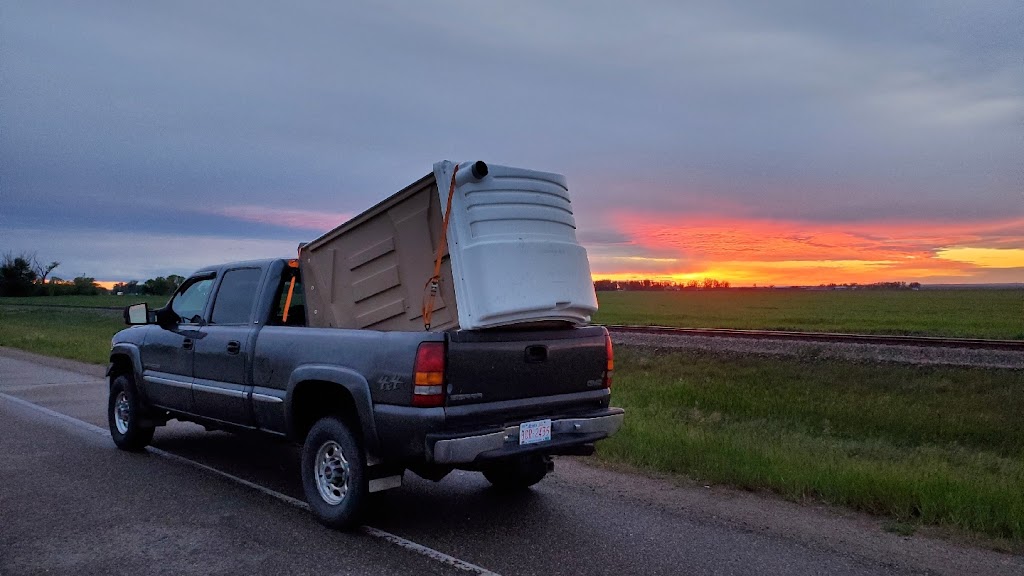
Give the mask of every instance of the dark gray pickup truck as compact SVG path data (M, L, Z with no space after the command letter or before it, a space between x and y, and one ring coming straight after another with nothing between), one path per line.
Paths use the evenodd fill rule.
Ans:
M294 260L278 259L227 264L199 270L182 284L165 307L151 312L143 303L125 309L125 321L133 326L114 335L110 357L109 429L118 448L139 451L151 442L155 428L172 419L194 422L211 429L260 432L302 444L301 473L305 496L318 520L333 527L348 527L357 522L368 493L399 486L405 469L437 481L453 469L481 471L496 488L518 489L538 483L552 467L551 454L592 454L594 442L612 434L623 424L623 410L609 406L613 365L611 341L605 327L492 329L479 331L397 332L307 327L299 268Z

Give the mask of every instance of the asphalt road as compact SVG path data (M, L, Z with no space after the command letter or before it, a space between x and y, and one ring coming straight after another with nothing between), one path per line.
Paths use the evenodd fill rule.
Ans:
M456 472L437 484L406 473L404 487L376 495L364 530L346 534L324 529L302 508L296 447L257 438L205 432L199 426L177 423L157 430L153 450L138 455L118 451L105 433L106 384L101 368L0 349L0 574L76 573L179 574L464 574L468 573L529 574L827 574L831 576L891 574L1024 574L1023 558L923 537L902 537L882 531L877 519L740 492L696 486L593 468L577 459L558 459L555 472L528 493L511 497L492 491L480 474Z

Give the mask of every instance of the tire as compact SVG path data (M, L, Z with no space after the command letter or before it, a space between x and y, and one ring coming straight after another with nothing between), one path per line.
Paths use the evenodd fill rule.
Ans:
M518 458L493 464L482 470L484 477L497 489L508 491L524 490L540 482L551 468L551 460L549 456L539 455L527 455Z
M111 385L108 401L108 424L112 438L116 446L123 450L136 452L144 449L152 440L154 433L155 427L140 424L143 416L144 408L140 402L133 380L130 375L122 374L115 377Z
M302 449L301 466L302 483L306 500L318 521L331 528L346 529L357 526L368 497L368 484L364 454L360 443L348 424L333 415L317 421L307 435Z

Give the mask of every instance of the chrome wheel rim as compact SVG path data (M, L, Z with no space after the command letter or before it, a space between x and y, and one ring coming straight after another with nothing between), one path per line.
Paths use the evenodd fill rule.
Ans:
M131 414L130 406L125 392L121 391L115 399L114 406L114 421L117 431L122 435L127 433Z
M315 464L316 483L321 498L330 505L338 505L344 500L347 494L349 485L349 464L345 458L341 446L331 439L322 444L317 453Z

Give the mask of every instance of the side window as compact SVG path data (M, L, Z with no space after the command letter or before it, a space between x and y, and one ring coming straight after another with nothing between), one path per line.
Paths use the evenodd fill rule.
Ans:
M180 322L191 323L196 323L201 316L213 284L214 278L210 277L197 280L190 284L186 284L183 290L176 294L171 303L172 310L178 317Z
M260 268L233 269L225 273L217 292L211 319L211 324L245 324L249 322L251 312L256 299L259 282L262 272Z
M299 269L289 267L284 270L278 289L274 307L271 313L270 324L277 325L302 326L306 325L304 294Z

